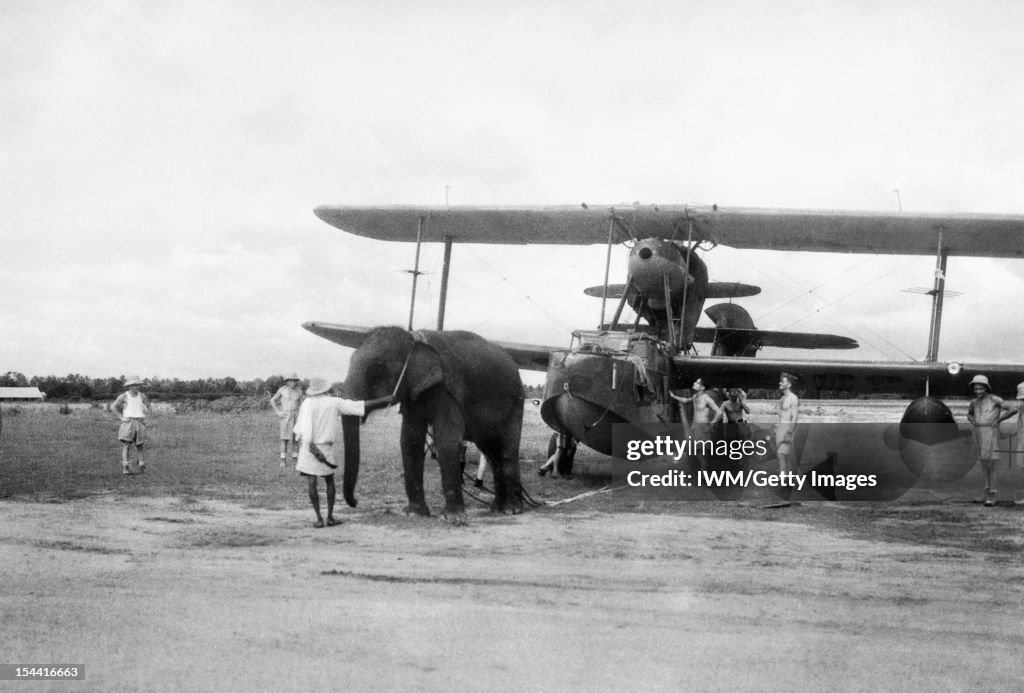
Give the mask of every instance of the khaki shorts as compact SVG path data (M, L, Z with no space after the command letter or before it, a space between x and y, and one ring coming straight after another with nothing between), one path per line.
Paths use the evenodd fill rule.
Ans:
M297 411L294 410L290 411L285 411L279 418L279 431L280 439L290 441L294 439L294 428L297 416Z
M979 449L979 459L994 459L998 457L997 448L998 429L993 426L976 426L974 429L975 439Z
M133 418L125 420L121 423L118 432L118 438L121 442L130 444L133 443L137 446L143 446L146 440L146 425L144 419Z

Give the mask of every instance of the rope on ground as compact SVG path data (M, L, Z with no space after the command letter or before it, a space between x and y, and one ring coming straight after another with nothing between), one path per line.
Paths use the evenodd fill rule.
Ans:
M463 493L467 496L486 506L490 506L490 502L484 499L472 491L471 491L463 484Z
M483 499L469 488L479 488L494 495L494 490L486 486L475 486L475 477L470 476L468 472L463 471L463 493L485 505L490 505L489 501ZM540 507L546 503L538 501L531 497L523 485L520 483L520 490L527 505L531 507ZM465 481L472 481L473 485L471 486Z
M549 501L544 504L551 507L569 503L588 497L605 493L609 493L623 487L621 486L615 486L607 485L602 488L582 493L572 497L555 501Z
M539 507L545 504L544 502L533 499L522 485L520 483L520 488L524 498L528 505L532 507Z

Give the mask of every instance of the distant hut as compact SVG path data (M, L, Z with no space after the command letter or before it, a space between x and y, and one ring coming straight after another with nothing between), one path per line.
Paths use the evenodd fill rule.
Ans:
M5 402L20 402L43 401L46 395L40 391L37 387L0 387L0 401Z

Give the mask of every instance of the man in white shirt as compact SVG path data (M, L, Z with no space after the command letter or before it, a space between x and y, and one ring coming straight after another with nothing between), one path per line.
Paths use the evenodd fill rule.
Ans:
M285 467L290 444L295 444L293 431L296 421L297 412L303 396L297 373L292 373L285 380L285 384L279 388L271 398L271 405L279 418L280 456L280 466ZM296 459L298 455L298 447L296 443L292 450L292 458Z
M121 420L117 437L122 444L122 474L131 475L129 460L129 449L132 445L136 446L139 473L145 473L145 464L143 450L146 439L146 427L145 418L150 409L148 397L138 389L144 382L136 376L131 376L125 384L129 389L119 395L111 405L111 409Z
M321 514L317 479L325 477L328 511L326 525L331 526L339 523L333 516L336 493L334 474L338 467L334 453L334 443L339 438L340 420L341 415L363 416L368 412L387 406L394 401L390 396L367 401L344 399L327 395L330 387L324 378L311 378L307 389L306 396L299 407L294 432L299 445L299 454L295 469L302 475L308 478L309 497L317 518L314 527L321 528L326 526Z

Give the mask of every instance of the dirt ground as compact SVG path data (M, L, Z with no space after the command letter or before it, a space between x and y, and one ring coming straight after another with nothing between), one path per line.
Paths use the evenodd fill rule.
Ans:
M1024 568L1016 554L859 538L835 529L859 509L821 503L789 509L744 508L770 518L621 513L544 508L513 518L474 511L469 527L453 527L437 519L413 519L389 511L345 512L342 526L313 531L308 511L247 509L216 501L121 497L113 494L59 503L5 503L0 521L0 549L5 587L2 650L19 662L85 664L86 681L31 685L37 690L297 690L332 684L348 690L614 690L991 690L1018 686L1024 671ZM812 526L824 513L828 527Z
M155 469L145 476L111 480L85 494L13 494L0 501L1 664L84 664L85 681L5 683L4 690L305 690L326 685L346 690L832 690L990 690L1019 687L1024 674L1024 506L1005 504L997 508L931 499L898 503L808 503L788 508L767 508L764 503L624 503L611 491L513 516L495 516L476 506L466 527L401 515L399 498L366 492L358 510L341 509L342 526L316 530L295 478L282 488L295 503L253 501L199 488L167 493L168 472ZM540 480L526 468L537 497L551 500L592 489L575 482ZM5 465L17 456L18 423L5 427Z

